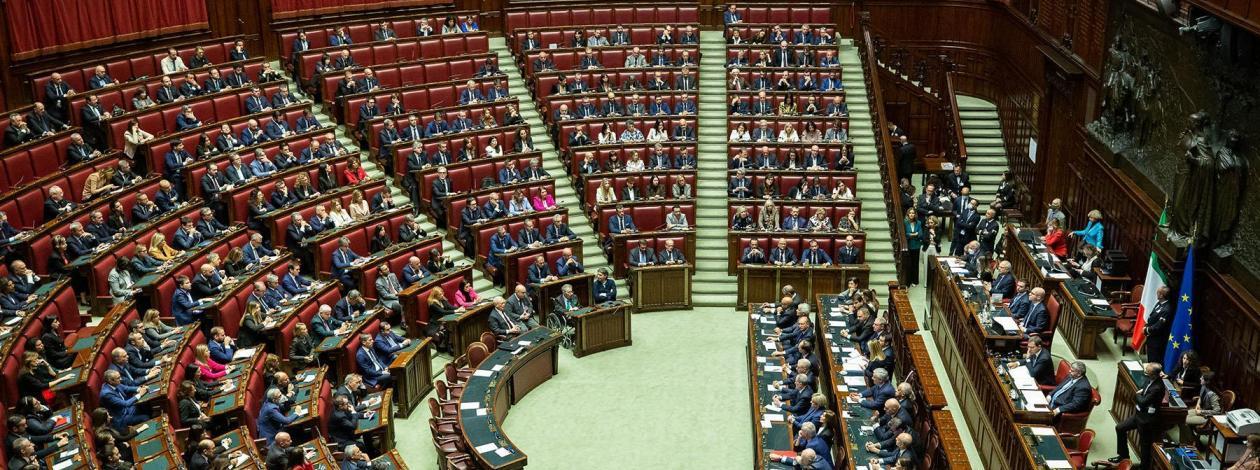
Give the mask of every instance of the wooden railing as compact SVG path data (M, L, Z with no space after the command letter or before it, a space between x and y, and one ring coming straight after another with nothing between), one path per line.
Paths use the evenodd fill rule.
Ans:
M960 112L957 102L957 90L955 86L955 72L951 70L945 73L945 87L943 91L948 108L946 125L947 131L947 137L949 145L948 154L955 164L966 164L968 156L963 131Z
M897 173L896 157L887 134L888 123L884 111L885 107L878 72L879 65L870 30L870 12L861 12L859 16L860 34L855 38L862 64L876 147L880 156L879 163L883 177L884 199L889 222L894 258L897 267L898 281L904 285L908 268L903 268L903 258L908 248L903 220L904 214L901 202L899 185L900 177Z

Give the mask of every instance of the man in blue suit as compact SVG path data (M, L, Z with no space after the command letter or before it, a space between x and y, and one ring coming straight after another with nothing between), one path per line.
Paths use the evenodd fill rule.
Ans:
M889 371L879 368L872 371L871 378L873 385L859 394L852 394L856 397L864 399L859 404L863 407L872 410L879 410L886 407L887 402L895 397L896 392L889 380Z
M796 415L803 414L808 410L813 393L813 389L809 383L807 377L802 375L798 375L791 388L784 386L772 399L773 403L781 408L784 412Z
M392 361L398 352L411 344L411 340L404 338L393 331L390 323L381 320L380 325L380 331L374 339L374 347L379 357L387 358Z
M339 241L339 247L332 255L332 278L337 280L342 283L345 289L349 290L357 288L357 282L350 274L349 268L355 265L355 262L362 257L355 253L350 246L350 241L348 237L342 237Z
M786 231L800 231L808 229L808 222L805 218L800 216L800 209L796 207L792 207L788 216L783 218L781 225L781 228Z
M830 265L833 261L826 251L820 248L817 240L810 240L810 246L801 253L800 260L802 265Z
M200 316L200 310L197 306L197 302L193 300L191 292L192 282L187 276L182 275L177 278L177 288L173 294L172 299L172 314L178 326L188 325L198 320Z
M1044 341L1039 337L1033 337L1028 340L1026 353L1022 359L1010 362L1007 366L1013 368L1021 366L1026 366L1029 373L1035 380L1038 385L1047 386L1054 385L1055 375L1054 367L1049 350L1044 348Z
M283 430L290 424L299 417L307 414L307 410L303 407L292 413L285 414L280 405L283 395L278 388L271 388L266 393L266 399L261 408L258 416L256 425L259 435L265 439L269 445L275 440L276 434Z
M117 370L107 370L104 375L105 382L102 386L100 393L100 405L109 411L112 418L111 424L116 430L123 431L129 427L149 420L149 416L138 413L136 406L137 400L147 392L147 387L143 386L138 387L130 386L121 383L121 376Z
M778 239L776 247L771 249L770 256L770 262L775 265L792 265L796 264L797 260L794 250L787 245L786 239Z
M632 217L625 212L625 206L617 205L616 212L609 220L608 224L610 233L616 234L621 233L633 233L637 230Z
M609 278L607 269L601 268L596 274L596 278L594 282L594 299L597 304L600 303L614 301L617 299L617 287L614 281Z
M584 272L584 268L581 262L573 253L572 248L564 248L561 255L556 261L556 272L558 276L567 276L580 274Z
M487 263L497 268L503 268L502 256L517 249L517 244L507 231L507 225L501 225L497 227L495 234L491 236L489 243L490 254L487 258Z
M350 290L347 295L338 301L334 307L334 318L346 322L350 321L365 314L367 310L367 303L360 292L356 290Z
M535 257L535 262L528 267L528 283L532 285L550 281L557 279L552 273L543 255L539 255Z
M647 239L640 239L637 246L630 251L628 259L629 264L634 267L645 266L650 266L656 264L656 255L653 249L647 247Z
M723 15L724 25L728 26L744 22L737 10L737 5L734 3L728 3L725 11Z
M227 364L232 362L235 351L235 344L233 339L227 336L224 329L220 326L211 327L211 339L208 343L211 358L215 361L221 364Z
M311 281L301 275L301 263L294 261L290 262L288 271L281 280L281 287L287 292L292 295L299 295L304 294L310 291Z
M553 218L552 224L547 229L545 242L549 244L568 240L577 239L576 234L568 226L564 221L564 216L560 214L556 214Z
M485 97L477 86L476 82L472 80L468 80L465 85L465 89L460 94L460 104L462 105L477 104L485 101Z
M1072 363L1068 377L1049 394L1048 400L1056 421L1064 413L1076 413L1089 411L1092 406L1092 388L1088 379L1085 375L1086 367L1083 362L1077 361Z
M1029 300L1030 304L1027 313L1021 326L1023 328L1025 337L1031 334L1039 333L1047 329L1049 318L1048 312L1043 301L1045 294L1044 288L1038 287L1033 289L1029 295Z
M182 250L188 250L200 244L203 238L200 232L197 231L194 223L191 217L185 216L180 218L181 226L174 234L172 246L177 249Z
M250 240L242 249L244 257L244 261L249 264L256 264L260 262L265 258L275 256L275 251L263 245L263 238L261 234L257 233L252 233Z
M368 386L386 388L390 387L395 382L388 369L389 363L385 360L379 357L375 350L375 338L363 332L360 336L360 347L356 354L356 360L359 371Z
M1031 303L1029 298L1030 294L1027 289L1027 284L1023 281L1015 281L1015 293L1008 305L1013 318L1018 320L1023 318L1026 314Z
M119 373L120 379L122 384L132 387L137 387L141 386L151 378L157 376L161 371L155 368L145 369L131 365L130 356L123 347L115 347L111 352L111 362L108 369Z
M408 263L404 266L402 271L403 275L403 282L404 286L409 286L421 282L432 274L425 269L419 257L413 256L408 259Z

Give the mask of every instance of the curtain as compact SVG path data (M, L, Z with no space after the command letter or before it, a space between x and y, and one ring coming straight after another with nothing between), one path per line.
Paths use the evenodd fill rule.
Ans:
M37 56L195 29L204 29L208 24L206 0L110 0L106 2L99 0L4 0L13 56L19 60Z

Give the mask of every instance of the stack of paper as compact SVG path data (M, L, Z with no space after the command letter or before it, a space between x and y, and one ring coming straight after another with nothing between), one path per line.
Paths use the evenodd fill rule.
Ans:
M1039 390L1039 388L1033 377L1025 366L1021 366L1009 370L1011 376L1016 387L1021 390Z
M1035 411L1044 410L1048 410L1049 404L1045 395L1038 390L1022 390L1021 392L1027 406L1027 408Z
M489 377L493 375L493 372L489 370L479 369L473 372L474 377L475 376L482 377Z
M1003 317L994 317L993 321L1003 328L1003 330L1009 333L1016 333L1020 331L1019 327L1013 318L1009 317L1001 316Z
M769 365L765 365L765 371L771 373L777 373L782 372L782 366L778 365L771 365L767 364Z
M1037 427L1030 427L1032 434L1039 436L1044 436L1048 437L1057 435L1055 429L1051 427L1039 426Z
M865 378L861 376L845 376L844 380L846 385L852 387L865 387L866 385Z

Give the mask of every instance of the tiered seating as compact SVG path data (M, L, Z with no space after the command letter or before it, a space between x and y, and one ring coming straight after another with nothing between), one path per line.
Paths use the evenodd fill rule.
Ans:
M832 24L831 12L829 7L821 6L815 7L807 6L740 4L735 8L741 21L735 25L735 29L749 26L801 24Z
M699 22L699 8L695 6L636 6L632 4L608 4L595 7L586 7L554 8L541 9L533 7L510 8L505 11L504 18L505 30L514 35L518 28L536 28L558 26L591 26L615 24L638 25L655 25L664 24L695 23Z
M124 148L124 134L132 119L138 120L141 128L154 134L160 140L169 134L181 133L177 126L177 120L183 111L184 106L190 107L195 117L204 127L209 123L223 124L252 117L260 117L268 113L253 116L246 110L246 103L253 92L247 88L229 89L219 93L199 96L195 98L156 106L128 115L127 119L111 120L106 135L111 148ZM281 83L258 84L264 95L270 96L280 89Z
M445 122L446 116L455 117L462 112L479 128L485 116L489 115L495 123L502 123L509 109L518 109L519 101L514 98L500 101L461 105L429 107L423 111L416 110L405 114L393 114L364 121L370 148L376 151L392 151L392 146L382 149L381 133L386 121L393 121L401 141L393 142L394 146L403 145L431 137L426 132L430 124L437 120ZM404 133L410 125L409 121L412 116L416 117L418 139L408 139ZM384 103L378 103L378 107L383 107Z
M115 119L126 119L131 113L136 111L132 100L140 89L144 89L147 96L155 100L164 78L169 78L173 86L178 89L188 81L187 76L191 74L197 86L202 86L211 75L211 70L217 70L224 79L238 67L252 82L262 82L259 78L265 63L263 58L215 65L164 76L159 74L145 79L136 79L129 83L92 90L85 93L77 93L69 99L70 111L69 116L71 124L82 125L82 108L86 105L89 96L97 96L102 107L107 111L114 110L117 106L128 113L111 116Z
M414 85L406 85L399 88L380 90L369 93L354 94L345 96L338 105L338 115L342 122L358 124L364 120L360 117L361 108L366 101L371 100L376 103L379 113L386 114L387 106L396 94L405 112L416 112L420 114L432 114L432 112L420 112L420 110L458 106L463 92L469 88L467 80L447 80L429 83L424 82ZM492 77L478 77L473 80L473 85L484 97L497 81Z
M297 74L301 79L310 79L314 72L314 64L323 53L331 54L346 47L339 37L337 46L333 44L333 38L342 30L351 39L351 47L373 46L392 43L400 40L421 39L419 28L426 23L433 28L433 33L427 39L446 39L457 38L476 33L440 34L441 28L440 19L430 18L397 17L375 19L369 22L356 23L332 22L325 26L311 26L279 30L281 57L295 65ZM376 40L380 22L387 22L395 39L379 41ZM306 48L295 55L294 50L300 35L304 35L307 42ZM475 11L465 11L456 13L463 16L477 16ZM422 56L432 57L432 53L426 53Z

